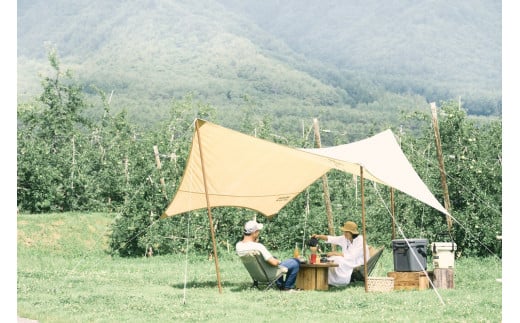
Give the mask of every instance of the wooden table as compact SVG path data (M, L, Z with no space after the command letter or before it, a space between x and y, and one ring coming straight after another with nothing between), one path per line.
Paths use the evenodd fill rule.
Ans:
M331 267L338 267L338 264L331 262L326 263L314 264L301 264L297 277L296 284L296 288L304 290L328 290L328 269Z

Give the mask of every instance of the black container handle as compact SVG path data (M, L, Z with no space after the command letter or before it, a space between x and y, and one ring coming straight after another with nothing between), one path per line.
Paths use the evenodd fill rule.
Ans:
M437 240L440 240L440 238L445 237L450 238L445 240L448 240L453 243L454 241L453 237L450 232L442 232L440 233L439 233L435 236L439 239Z
M427 256L426 252L421 248L417 248L417 252L421 255L425 257Z
M451 252L454 252L455 248L455 244L452 240L451 242ZM433 253L437 253L437 248L435 243L433 243Z

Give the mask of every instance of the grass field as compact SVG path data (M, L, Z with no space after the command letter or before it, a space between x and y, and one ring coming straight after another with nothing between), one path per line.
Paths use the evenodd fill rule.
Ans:
M110 257L106 252L108 227L112 216L105 214L66 213L41 215L17 215L17 316L45 322L279 322L289 321L306 322L346 321L369 322L502 322L502 284L496 279L502 277L502 261L492 257L482 259L460 258L456 260L455 277L455 288L442 290L396 291L385 293L365 292L363 283L356 283L344 288L335 288L328 291L305 291L286 293L275 290L259 291L251 288L251 279L233 250L219 249L219 263L222 293L218 289L215 262L202 255L182 254L127 259ZM380 277L393 270L393 255L387 248L372 275ZM290 256L288 251L279 257ZM431 269L431 258L427 264Z

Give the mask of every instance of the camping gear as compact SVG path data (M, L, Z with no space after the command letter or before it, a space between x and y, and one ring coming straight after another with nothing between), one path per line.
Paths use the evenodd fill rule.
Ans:
M378 248L372 247L374 246L369 246L369 258L367 261L367 272L368 276L370 275L381 256L385 248L384 245ZM365 268L364 264L358 266L354 268L351 277L351 282L358 281L364 281L365 276L364 269Z
M318 244L318 239L314 237L313 237L308 240L307 245L310 247L316 247Z
M368 291L371 292L389 292L394 290L394 278L392 277L368 277L367 285L368 287Z
M311 252L310 259L310 263L313 264L317 263L317 257L318 259L317 250L318 248L315 246L314 246L309 247L309 248Z
M360 141L332 147L311 149L296 149L243 134L197 118L194 122L194 132L190 152L181 182L174 197L160 218L164 218L205 208L208 214L219 292L222 292L215 235L211 208L225 206L242 207L255 210L269 218L274 216L287 204L305 189L330 170L335 169L360 177L361 191L363 192L365 179L397 189L449 216L449 211L442 206L417 174L401 149L394 135L390 129ZM366 236L365 227L364 199L362 195L362 209L363 235Z
M429 273L422 271L416 271L412 272L388 272L386 277L390 277L394 278L394 290L424 290L428 289L430 285L429 280Z
M197 118L189 156L182 180L175 195L160 218L165 218L194 210L226 206L242 207L255 210L269 218L276 214L306 188L330 170L335 169L361 177L368 180L395 188L428 205L445 214L450 214L438 201L418 175L402 151L394 135L390 129L365 139L348 144L324 148L306 149L298 149L278 144L240 133Z
M427 255L426 250L428 242L427 239L395 239L397 240L392 240L394 265L394 271L399 272L410 272L426 270L427 266L426 261Z
M309 256L310 260L310 264L314 264L321 263L321 260L319 255L317 254L318 250L318 239L314 237L312 237L307 241L307 245L308 245L311 252L311 255Z
M455 252L457 249L457 244L454 242L433 242L431 246L433 267L436 268L455 268L454 260L455 256Z
M250 275L253 281L252 287L260 289L260 285L265 286L263 290L268 290L273 286L277 279L286 274L288 270L285 266L278 266L276 267L271 265L266 262L259 251L254 250L245 255L239 257Z
M433 242L431 246L433 268L436 269L438 268L443 269L453 269L455 265L454 262L455 256L455 252L457 249L457 245L454 241L453 237L449 231L437 233L436 242ZM445 242L441 242L444 240Z

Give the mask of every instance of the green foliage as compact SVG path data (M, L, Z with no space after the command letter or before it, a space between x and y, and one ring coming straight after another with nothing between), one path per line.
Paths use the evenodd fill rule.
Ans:
M192 121L196 118L210 118L214 113L211 107L193 102L188 95L184 100L173 102L169 117L162 122L159 128L151 130L141 134L138 140L133 140L128 156L128 185L131 189L126 199L122 203L112 229L111 241L110 245L112 250L119 255L130 256L143 255L150 247L160 253L169 253L184 249L183 231L187 228L181 223L172 223L159 219L174 193L175 188L179 186L184 170L193 132L193 126ZM157 146L161 163L161 169L155 162L153 146ZM161 178L166 185L162 185ZM204 243L200 246L205 247Z
M85 203L84 199L92 197L85 193L86 188L90 184L88 176L84 176L89 170L89 163L82 163L82 158L86 152L87 138L90 123L83 114L87 107L81 88L73 82L70 71L62 74L55 51L50 51L49 60L55 72L55 77L45 77L42 83L43 91L37 106L26 106L18 111L19 126L17 135L18 143L18 203L22 208L34 212L46 212L60 210L67 211L81 209Z
M452 237L459 246L460 253L482 256L490 252L501 253L496 237L501 234L502 218L502 137L501 132L502 126L500 120L492 120L481 124L467 117L466 112L460 108L455 102L450 101L442 103L439 113L439 123L442 151L450 199L451 211L454 218L454 225ZM403 150L410 158L411 163L415 166L420 176L429 186L440 201L444 200L440 178L440 171L432 128L424 127L423 136L403 136ZM447 233L447 226L445 221L439 221L440 217L425 218L423 225L432 229L428 235L431 239L435 239L435 233Z
M496 248L496 237L502 233L502 129L500 121L494 121L481 125L476 124L466 117L465 111L459 109L453 102L442 105L445 116L439 126L442 134L441 138L447 173L451 204L455 218L460 221L455 239L468 248L467 253L481 256Z
M101 97L101 116L86 118L85 111L88 106L79 87L72 81L70 73L61 74L56 56L53 51L48 58L57 76L43 79L43 93L35 104L20 104L18 111L18 207L22 212L39 213L62 211L112 211L116 215L110 231L110 253L122 256L141 256L151 247L156 254L184 253L191 249L210 254L213 249L207 210L200 210L166 219L159 219L179 186L187 161L193 133L193 120L198 117L214 122L234 116L243 133L293 147L314 147L310 116L307 126L289 109L265 111L252 98L244 97L248 105L245 110L223 114L213 107L195 100L193 93L171 103L169 114L155 128L141 128L129 121L125 110L113 115L110 101L102 90L92 87ZM490 253L500 255L501 248L495 237L501 233L501 122L497 120L470 119L454 102L444 102L441 107L439 118L445 164L455 225L452 235L460 254L484 256ZM233 208L212 209L216 243L230 250L241 237L241 227L244 222L256 216L268 224L262 240L272 250L281 250L296 243L302 244L314 233L329 233L328 220L323 194L323 182L318 180L301 193L274 217L266 219L252 211ZM439 200L443 199L439 169L433 137L428 115L403 109L399 120L402 125L397 133L402 149L422 179ZM395 192L395 208L398 231L394 233L395 238L410 237L427 238L431 241L446 238L441 235L447 231L444 215L399 192ZM334 231L349 219L362 224L359 179L338 171L332 171L327 174L332 211ZM380 104L368 104L363 111L357 111L358 120L345 120L338 110L330 107L324 108L322 114L337 120L322 127L322 144L326 146L351 142L378 132L392 123L367 124L362 121L364 115L379 112ZM365 181L366 233L371 244L390 246L392 235L389 199L390 188ZM388 100L399 102L400 97L388 96ZM156 156L161 161L161 168L156 164ZM154 145L160 153L154 157Z

